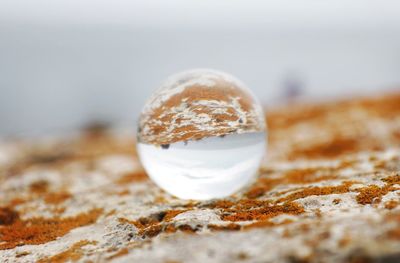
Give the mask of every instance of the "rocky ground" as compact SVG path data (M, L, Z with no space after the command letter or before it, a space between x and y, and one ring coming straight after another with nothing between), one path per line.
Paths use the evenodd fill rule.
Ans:
M179 200L163 192L148 179L136 156L133 132L93 126L78 134L62 137L33 140L3 139L0 144L0 262L64 262L68 261L97 262L111 261L120 262L400 262L400 93L384 96L317 104L280 107L268 110L269 143L267 157L259 172L258 179L238 194L225 199L199 202Z

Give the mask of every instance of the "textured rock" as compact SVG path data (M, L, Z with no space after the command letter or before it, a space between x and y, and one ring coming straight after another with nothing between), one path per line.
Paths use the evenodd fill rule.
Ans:
M291 262L398 262L400 258L400 94L391 94L385 97L361 99L312 105L284 107L269 111L268 119L269 133L269 146L268 157L260 170L258 179L241 192L227 199L198 202L178 200L161 191L149 180L138 162L134 148L133 132L107 131L92 128L79 135L31 141L1 141L0 146L0 262L63 262L67 261L96 262Z

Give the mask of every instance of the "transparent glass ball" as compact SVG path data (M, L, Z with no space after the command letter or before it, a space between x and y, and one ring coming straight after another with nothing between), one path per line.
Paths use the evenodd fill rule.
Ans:
M139 118L137 147L139 156L146 171L152 180L163 189L174 196L184 199L202 200L225 197L234 193L250 182L256 174L266 150L266 133L265 120L262 107L258 101L242 82L230 75L222 72L206 69L195 69L176 74L167 79L160 88L156 91L145 105Z

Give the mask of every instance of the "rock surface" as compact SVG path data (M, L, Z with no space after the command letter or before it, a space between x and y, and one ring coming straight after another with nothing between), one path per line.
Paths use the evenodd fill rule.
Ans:
M400 94L391 94L383 97L360 99L314 105L301 105L274 109L268 113L269 141L268 158L262 166L257 181L230 198L200 202L178 200L161 191L149 180L138 162L134 148L133 133L92 128L73 136L32 141L16 140L3 140L0 144L0 262L63 262L70 261L95 262L283 262L399 262L400 255Z

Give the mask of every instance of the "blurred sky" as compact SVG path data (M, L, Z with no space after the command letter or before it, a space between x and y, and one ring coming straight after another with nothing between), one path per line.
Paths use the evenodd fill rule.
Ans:
M154 1L108 1L56 0L52 1L2 0L0 7L0 135L53 133L78 127L91 120L103 120L135 126L138 113L148 97L168 75L190 68L209 67L229 72L241 79L248 85L265 105L277 103L288 93L302 93L305 99L345 97L357 94L380 93L400 86L400 3L396 1L303 1L258 1L212 0L194 1L186 0Z

